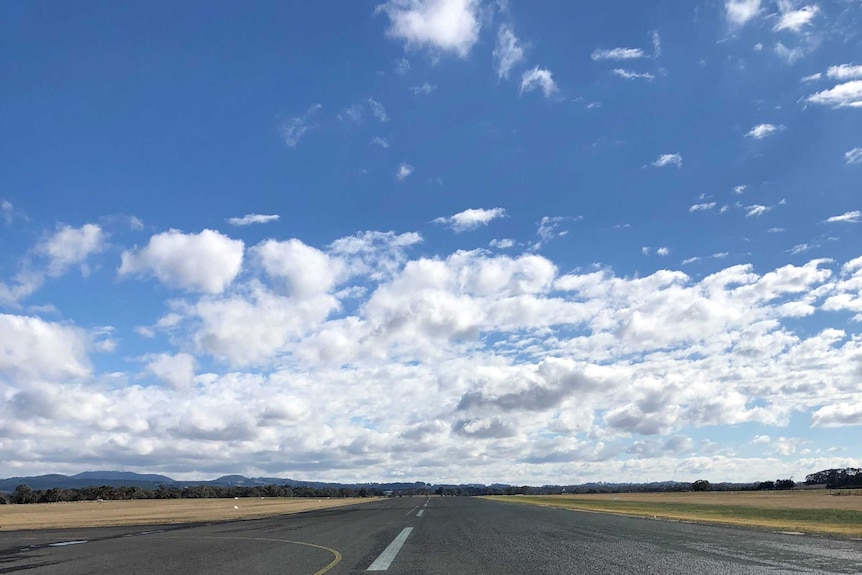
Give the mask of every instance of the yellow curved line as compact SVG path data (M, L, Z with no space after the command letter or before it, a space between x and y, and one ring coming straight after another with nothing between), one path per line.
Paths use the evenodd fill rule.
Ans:
M333 554L334 558L330 563L311 575L323 575L341 562L342 556L340 552L332 548L321 545L311 543L289 540L273 539L269 538L239 537L231 536L227 537L207 536L167 536L163 538L201 539L216 539L239 540L243 540L284 543L304 546L321 549L329 552Z

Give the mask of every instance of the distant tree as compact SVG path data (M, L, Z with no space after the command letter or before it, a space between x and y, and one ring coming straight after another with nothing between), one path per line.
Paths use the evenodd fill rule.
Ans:
M757 485L757 490L772 490L776 489L775 482L771 481L765 481L763 482L759 482Z
M38 496L27 484L22 484L17 486L12 495L12 502L20 504L29 504L38 502Z
M790 490L794 488L795 482L791 479L780 479L775 482L775 490Z
M701 492L710 490L711 486L709 481L701 479L694 482L691 487L693 491Z

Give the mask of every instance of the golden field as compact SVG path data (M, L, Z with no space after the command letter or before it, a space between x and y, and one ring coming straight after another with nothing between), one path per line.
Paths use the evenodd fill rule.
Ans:
M821 533L862 538L862 491L829 492L824 490L775 491L656 493L525 496L496 496L491 499L517 503L548 506L579 510L640 516L665 519L759 527L782 531Z
M0 531L35 529L174 524L256 518L372 502L375 498L318 499L314 498L241 498L237 499L176 499L54 503L36 504L0 505Z

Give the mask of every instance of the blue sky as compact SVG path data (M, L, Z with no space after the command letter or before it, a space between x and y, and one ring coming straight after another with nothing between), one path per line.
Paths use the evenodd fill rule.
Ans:
M393 0L381 2L231 3L5 3L0 12L0 386L0 476L112 468L192 478L234 473L315 479L565 483L598 480L756 480L803 475L832 466L862 465L853 437L862 423L862 252L860 245L862 154L862 5L859 1L732 0L690 3L628 2L615 5L475 0Z

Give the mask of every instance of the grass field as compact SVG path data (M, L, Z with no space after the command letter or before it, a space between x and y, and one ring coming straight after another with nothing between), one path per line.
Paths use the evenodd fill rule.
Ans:
M490 498L516 503L687 521L727 524L767 528L779 531L821 533L862 538L862 492L842 492L838 496L824 490L805 491L669 493L527 496L495 496Z
M271 498L243 498L239 499L179 499L57 503L16 505L0 505L0 531L36 529L139 525L174 524L240 519L246 519L358 504L374 500L375 498L349 499Z

